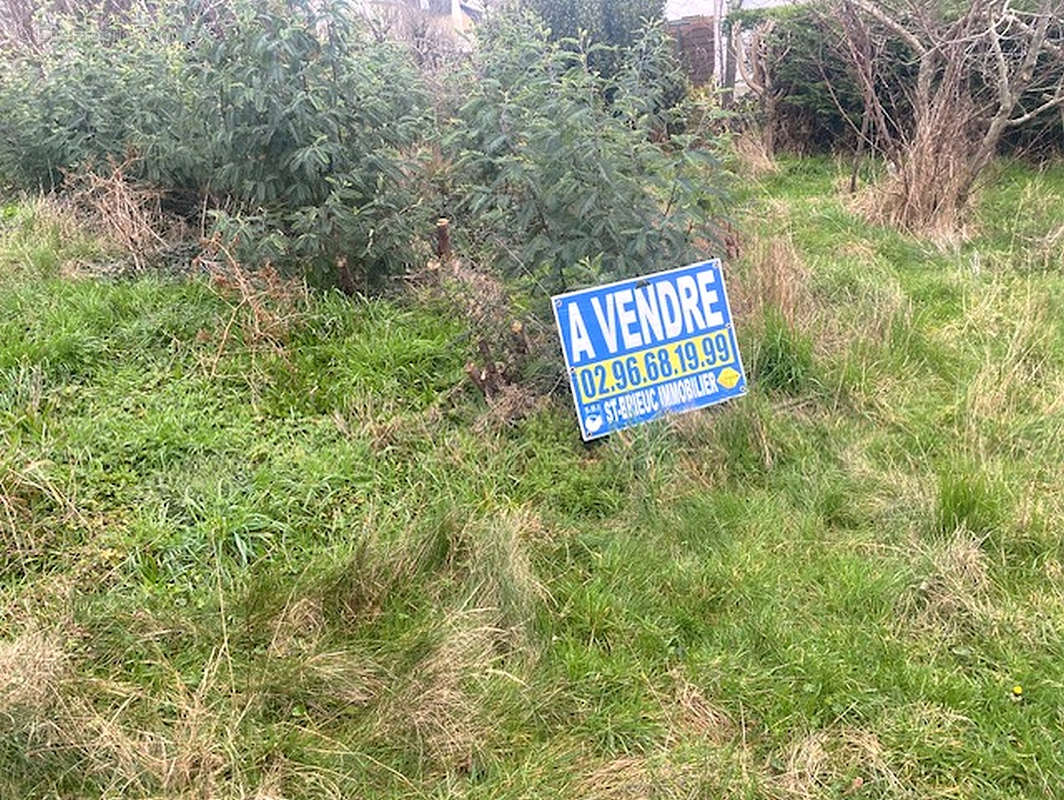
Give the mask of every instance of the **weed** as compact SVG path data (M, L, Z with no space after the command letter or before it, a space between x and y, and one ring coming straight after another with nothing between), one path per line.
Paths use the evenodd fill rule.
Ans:
M99 235L125 253L137 270L143 269L147 263L172 246L169 238L179 239L188 234L179 220L166 220L161 207L162 191L135 184L127 176L135 160L127 158L124 164L111 160L107 171L87 169L65 176L64 182L69 192L66 202L97 228ZM173 232L166 228L177 228Z
M754 178L758 178L778 171L778 167L772 155L766 148L759 132L745 132L736 136L732 142L733 150L743 172Z
M791 240L778 236L766 239L755 239L745 260L745 269L732 289L738 314L752 320L763 314L776 312L790 325L808 329L815 312L809 290L809 273Z
M948 535L959 529L966 529L978 535L988 535L996 532L1007 513L1007 500L997 486L983 474L974 470L965 470L961 467L953 467L940 474L936 526L937 532Z
M810 339L795 329L777 309L770 309L765 313L763 328L753 360L752 377L768 389L794 394L806 391L813 385L815 372Z

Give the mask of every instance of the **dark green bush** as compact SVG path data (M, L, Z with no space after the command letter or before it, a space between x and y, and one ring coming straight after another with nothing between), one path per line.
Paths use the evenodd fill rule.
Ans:
M30 52L17 57L0 85L0 181L28 189L58 187L66 172L98 168L110 160L133 159L128 175L162 188L174 197L190 196L194 208L204 197L227 232L241 232L240 243L250 258L300 256L324 262L343 255L369 273L393 270L410 261L410 228L403 216L420 201L410 181L417 164L417 150L428 121L428 102L412 59L403 47L371 37L341 0L291 2L284 8L248 0L230 0L225 15L196 13L196 3L168 2L108 27L70 17L59 27L44 53Z
M97 26L70 16L59 19L48 48L10 55L0 76L0 182L20 188L51 190L61 185L64 172L127 157L132 151L145 156L144 163L158 163L159 152L176 148L163 145L164 140L178 141L184 55L172 32L165 31L159 20L150 16L117 28Z
M292 263L334 271L340 258L367 277L396 272L416 261L414 240L440 212L457 217L456 230L504 274L530 276L545 290L674 265L700 254L694 246L720 212L721 171L691 136L676 135L686 85L660 22L642 29L626 50L612 49L584 38L552 41L545 27L520 14L505 11L479 27L480 47L444 81L421 71L409 47L373 34L343 0L230 0L205 6L196 0L160 0L111 17L63 15L50 23L47 47L13 54L0 82L0 183L26 190L63 189L66 175L122 163L125 178L162 190L165 204L198 220L203 212L246 262ZM617 57L615 73L606 78L591 63L606 51Z
M218 99L196 116L209 151L211 188L245 208L260 208L275 212L267 220L293 233L296 253L309 257L346 255L372 268L391 269L405 262L411 231L401 216L418 203L407 177L414 163L412 157L428 122L428 104L410 56L397 45L378 41L361 32L341 5L315 4L294 15L243 8L239 17L195 49L199 57L188 69L202 97Z
M551 35L555 40L576 39L585 34L594 42L612 46L589 54L592 67L610 76L624 65L620 49L627 48L640 39L643 26L649 20L663 19L665 0L523 0L522 5L537 14L547 25Z
M647 27L616 78L605 78L590 67L590 57L599 48L585 39L550 42L547 30L531 18L505 16L482 27L469 99L448 141L458 181L458 220L488 251L505 274L523 276L552 292L588 281L621 277L677 264L695 256L695 238L707 235L707 222L719 209L723 176L706 150L690 146L692 137L678 136L660 142L665 114L659 92L677 74L674 60L667 72L661 67L670 44L659 25Z

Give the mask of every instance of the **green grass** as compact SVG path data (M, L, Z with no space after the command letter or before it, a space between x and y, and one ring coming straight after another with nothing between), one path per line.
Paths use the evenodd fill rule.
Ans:
M564 396L512 425L496 423L463 376L471 339L452 313L402 298L353 301L323 292L295 304L280 334L256 338L247 309L205 280L88 278L70 265L107 257L105 249L32 202L4 206L0 223L0 797L376 798L441 797L1021 798L1058 796L1064 773L1064 403L1064 278L1051 239L1064 214L1064 171L1002 164L983 191L974 239L949 251L863 222L834 191L846 169L824 160L794 160L750 189L745 256L728 270L752 392L744 400L583 446Z

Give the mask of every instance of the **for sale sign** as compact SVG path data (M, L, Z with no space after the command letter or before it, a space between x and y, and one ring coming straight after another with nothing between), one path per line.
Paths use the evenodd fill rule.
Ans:
M583 439L592 439L673 413L689 411L729 400L746 392L746 381L737 345L720 262L716 259L637 278L555 296L552 302Z

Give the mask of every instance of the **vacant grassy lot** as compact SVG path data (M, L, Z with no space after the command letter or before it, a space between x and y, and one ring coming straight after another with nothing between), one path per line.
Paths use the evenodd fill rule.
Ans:
M100 245L29 202L6 207L0 227L0 797L328 798L423 797L519 798L1005 798L1060 797L1064 788L1064 172L1002 165L984 195L972 242L946 250L863 223L835 188L845 182L832 162L795 160L750 191L744 256L729 271L752 395L731 405L583 447L566 396L512 426L495 421L462 373L472 342L448 309L258 287L250 302L218 282L89 277L86 264L108 260Z

